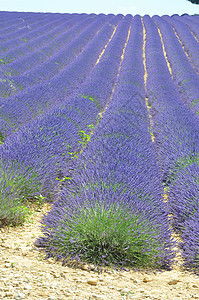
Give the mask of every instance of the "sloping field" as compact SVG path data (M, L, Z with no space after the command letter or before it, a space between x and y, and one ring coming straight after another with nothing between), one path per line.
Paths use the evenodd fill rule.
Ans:
M197 273L199 268L199 66L199 17L186 15L142 17L129 15L28 13L10 12L0 12L0 182L1 186L0 199L0 226L15 225L23 223L28 213L28 208L31 203L49 201L53 203L51 211L43 218L43 236L38 238L36 245L47 252L47 257L53 256L66 262L71 259L90 262L99 265L112 265L171 269L174 262L176 245L181 249L184 267Z

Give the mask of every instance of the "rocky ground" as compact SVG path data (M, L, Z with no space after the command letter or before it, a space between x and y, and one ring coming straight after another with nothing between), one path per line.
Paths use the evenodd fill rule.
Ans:
M181 271L177 265L172 271L159 272L153 273L147 272L125 271L119 272L111 270L104 270L102 273L98 274L93 266L84 265L82 268L71 268L66 266L62 266L60 262L56 262L52 259L44 260L44 254L35 250L33 246L34 239L41 234L39 226L39 221L44 213L51 209L47 203L44 207L33 214L30 221L21 226L16 228L8 227L0 229L0 299L19 299L36 299L40 300L61 299L115 299L134 299L138 300L145 299L154 299L158 300L163 299L177 300L186 299L199 299L199 277L188 272Z

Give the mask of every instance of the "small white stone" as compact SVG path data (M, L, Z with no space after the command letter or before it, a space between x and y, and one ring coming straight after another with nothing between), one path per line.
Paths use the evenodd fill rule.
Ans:
M104 278L103 277L99 277L99 281L104 281Z
M82 265L82 270L87 271L89 271L89 266L87 265Z
M27 290L31 290L32 288L33 287L29 284L28 284L24 286L24 289Z
M130 290L127 288L123 288L122 291L122 293L128 293Z
M19 282L18 281L14 281L12 282L13 286L17 286L15 287L19 286Z
M134 284L139 284L140 282L141 281L135 278L131 277L130 279L132 280Z
M114 289L115 287L113 285L109 285L109 289Z
M92 297L95 299L101 299L101 296L96 294L92 294Z
M90 265L90 269L93 270L95 269L95 265L91 264Z
M24 294L19 292L20 293L15 294L14 299L16 300L20 300L25 298L25 295Z
M11 265L8 261L6 264L5 262L5 267L8 268L12 267L11 266Z
M179 282L181 281L178 279L173 279L169 281L168 284L171 285L175 285Z
M70 293L74 293L71 289L67 289L67 292Z

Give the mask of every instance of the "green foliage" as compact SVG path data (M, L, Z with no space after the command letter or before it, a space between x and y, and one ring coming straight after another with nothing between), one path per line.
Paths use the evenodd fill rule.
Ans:
M12 72L4 71L4 74L9 77L13 76L13 73Z
M19 90L22 91L23 90L23 86L22 85L18 85Z
M12 163L10 166L5 169L1 169L0 172L0 182L4 182L3 187L3 189L1 186L1 192L5 189L9 187L10 191L13 192L17 190L19 196L30 197L35 194L37 194L40 189L41 185L37 181L37 179L38 175L31 169L33 168L27 168L20 172L20 168L21 168L20 164Z
M27 39L23 38L21 38L22 41L27 42Z
M12 59L6 59L8 60L0 59L0 65L3 64L7 64L12 62Z
M199 153L195 154L189 154L191 155L181 157L180 159L175 162L171 170L170 169L170 174L171 174L168 179L168 181L172 181L175 180L176 176L180 170L181 170L191 165L196 162L198 165L199 163Z
M152 137L154 138L153 130L150 126L148 129L149 133L151 136Z
M159 244L156 238L157 230L150 225L148 220L144 221L140 221L140 216L137 214L132 215L124 208L113 205L108 208L105 207L101 204L96 204L95 207L85 208L81 208L79 212L73 216L72 220L63 222L65 223L57 227L57 233L52 238L50 242L49 247L53 246L53 249L57 249L57 255L61 255L68 258L78 255L81 260L96 264L120 265L122 261L125 265L148 267L154 265L158 265L158 261L157 257L160 253Z
M67 180L71 180L73 178L71 177L67 177L65 176L62 178L61 179L57 177L56 180L61 181L59 182L63 182Z
M82 94L81 97L81 98L88 99L94 103L95 103L96 107L101 110L102 108L97 98L93 97L92 97L88 95L87 96Z
M11 225L13 226L23 224L26 218L29 213L29 208L25 205L23 196L21 199L16 198L14 199L5 199L7 198L1 199L2 194L1 196L0 194L0 227L6 225Z
M178 168L182 169L188 166L194 164L192 163L197 162L199 165L199 153L195 155L193 155L185 156L178 160L176 163L178 167Z
M72 152L70 151L68 151L68 154L72 157L70 158L74 159L78 158L79 153L83 150L82 149L83 148L87 145L87 143L90 141L92 132L95 128L95 125L94 124L90 124L86 126L91 130L88 134L85 130L80 130L78 131L78 135L79 135L81 139L78 141L81 146L81 150ZM61 154L64 155L65 155L65 153ZM68 148L70 148L69 146Z
M198 102L199 104L199 98L197 98L192 101L190 106L192 107L196 105Z
M199 4L199 0L187 0L190 2L194 4Z
M3 144L4 142L4 140L5 138L1 132L0 130L0 144Z
M95 128L94 124L90 124L86 126L91 129L95 129Z
M7 52L7 49L1 46L1 49L4 51L2 52Z
M69 152L67 153L72 156L70 157L73 159L79 158L78 157L79 152L75 151L73 152Z
M181 86L185 83L191 80L189 79L184 79L179 85Z
M79 142L80 144L85 145L89 142L87 141L90 141L91 137L91 135L87 133L85 132L87 131L82 130L81 129L78 133L81 139Z
M17 163L13 162L10 166L6 168L2 166L0 168L0 224L11 224L15 225L23 223L27 214L28 214L29 210L27 206L28 202L33 202L37 204L41 204L45 197L38 196L41 189L41 183L39 183L38 176L31 168L25 168L21 166Z
M35 195L33 198L33 202L39 206L40 208L45 202L46 197L45 197L40 194L39 196Z
M5 194L3 198L1 193L0 198L0 227L3 226L7 225L11 226L15 226L23 224L27 219L31 212L30 209L30 204L28 200L30 200L31 199L26 199L23 195L20 199L13 195L15 194L5 196ZM45 202L45 198L47 198L41 195L32 197L31 202L35 202L33 203L39 208L41 208Z
M113 181L109 180L109 182L99 181L101 182L92 182L92 181L88 184L84 184L84 189L87 190L92 189L94 192L96 188L99 188L104 189L110 191L108 190L113 190L114 192L118 189L120 189L122 195L128 188L129 188L126 183L121 181L116 183L113 179Z

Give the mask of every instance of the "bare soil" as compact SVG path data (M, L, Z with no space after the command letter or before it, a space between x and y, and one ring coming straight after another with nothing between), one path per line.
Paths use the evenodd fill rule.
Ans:
M53 259L45 260L45 254L36 250L33 244L36 238L41 235L40 225L40 221L42 217L50 208L49 204L45 204L43 207L33 214L29 220L23 226L15 227L5 227L0 229L0 299L32 299L44 300L73 299L134 299L138 300L145 299L168 299L172 300L191 299L199 299L199 277L193 274L181 270L179 265L177 264L172 271L156 272L142 271L117 271L109 269L104 270L99 274L92 265L85 265L80 268L62 266L61 262L57 262Z

